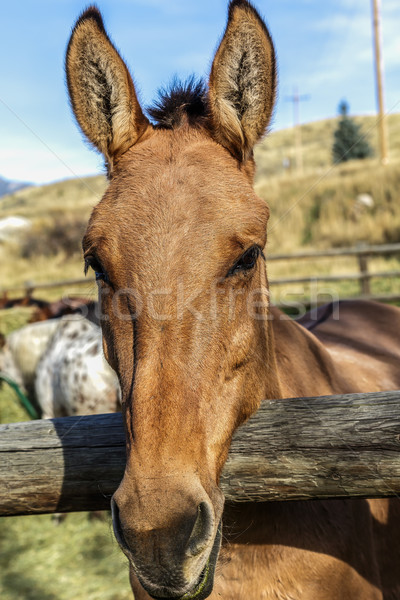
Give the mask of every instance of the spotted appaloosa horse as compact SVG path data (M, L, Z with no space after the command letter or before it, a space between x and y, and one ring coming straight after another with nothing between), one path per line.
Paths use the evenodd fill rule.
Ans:
M120 379L127 444L127 460L124 477L112 500L114 530L120 546L129 559L132 585L136 600L152 598L248 600L376 600L400 598L399 502L356 500L225 505L218 483L234 430L258 408L263 399L389 389L400 387L399 353L400 310L371 303L343 306L343 320L324 319L311 333L270 306L264 256L269 209L253 192L253 146L265 131L273 109L276 82L274 51L269 33L255 9L245 0L231 1L227 26L213 62L208 88L198 83L175 88L148 112L156 124L151 124L139 105L130 73L106 34L99 10L90 7L77 21L67 50L66 67L72 107L83 132L106 159L111 184L93 212L83 242L86 265L96 271L104 320L102 324L105 355Z
M0 370L8 375L26 392L31 396L34 394L34 386L37 366L40 359L45 351L49 341L54 334L58 326L58 322L54 320L26 325L26 326L14 331L7 336L1 334L0 347Z
M89 321L79 316L71 315L61 319L58 326L38 364L36 371L35 390L44 418L50 418L73 415L98 414L110 412L115 412L120 409L120 396L118 380L115 373L105 360L103 355L100 328Z
M103 357L100 328L77 314L64 317L31 324L13 332L0 343L0 369L14 379L36 402L43 418L51 418L65 416L114 412L120 409L120 396L118 378Z

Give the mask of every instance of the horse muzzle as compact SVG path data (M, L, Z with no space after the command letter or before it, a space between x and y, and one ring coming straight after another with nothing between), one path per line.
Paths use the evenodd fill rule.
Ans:
M123 518L126 507L122 510L118 507L118 497L117 492L111 501L113 525L115 536L122 550L128 558L133 572L142 586L153 599L160 600L166 599L185 600L203 600L209 596L213 588L215 568L221 544L221 514L216 516L211 502L207 499L199 503L194 514L186 514L174 521L173 526L152 528L135 527L135 520Z
M200 576L194 586L182 595L158 596L151 596L156 600L165 600L165 598L172 598L175 600L205 600L211 593L213 588L215 569L221 544L222 530L222 522L220 520L210 555L204 568L200 574Z

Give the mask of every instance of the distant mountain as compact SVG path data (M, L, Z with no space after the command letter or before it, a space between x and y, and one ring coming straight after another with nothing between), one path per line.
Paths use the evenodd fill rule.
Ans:
M14 192L25 187L32 185L31 183L22 182L14 181L10 181L0 177L0 197L1 197Z

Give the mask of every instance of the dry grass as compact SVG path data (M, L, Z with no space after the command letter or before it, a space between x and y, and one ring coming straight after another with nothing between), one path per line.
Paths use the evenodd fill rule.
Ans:
M303 244L311 248L347 245L360 241L375 243L400 240L400 114L388 115L389 136L391 143L391 164L383 169L375 158L365 161L354 161L333 167L331 157L332 136L337 123L335 119L326 120L302 125L305 171L303 177L283 170L282 159L293 154L293 129L271 133L256 149L257 170L256 187L258 192L271 206L271 220L269 230L269 248L271 252L294 251ZM27 217L33 221L35 236L46 238L50 227L65 218L80 220L83 228L92 208L101 197L106 185L104 177L98 177L65 181L37 188L27 188L0 200L1 216L17 215ZM10 267L0 266L0 288L22 277L20 273L29 271L29 261L25 266L19 261L17 273ZM354 215L354 200L359 193L370 193L375 201L375 208L360 215ZM376 148L376 136L375 117L357 117L365 132L369 132L372 146ZM67 271L75 270L73 277L78 277L81 268L79 259L70 260L69 255L64 265ZM20 254L18 247L8 250L11 261ZM76 254L81 251L76 240Z
M311 174L292 178L283 177L258 178L256 185L257 193L268 202L271 209L271 220L269 226L269 246L271 252L294 252L300 247L306 245L312 248L327 248L337 246L351 246L358 242L379 243L400 241L400 160L385 167L379 166L375 160L353 161L341 166L333 167L322 175ZM370 194L374 201L374 206L357 212L356 201L358 194Z
M271 281L278 279L303 277L309 279L308 283L286 284L271 287L271 300L277 304L285 304L289 306L307 300L329 301L349 297L357 297L361 292L359 281L355 279L345 280L338 282L329 282L317 281L313 278L326 275L350 275L359 273L357 259L352 257L335 257L335 259L327 258L299 261L271 261L268 265L268 276ZM371 293L378 296L393 294L400 295L400 277L390 278L372 278L370 282ZM369 260L368 265L370 273L375 273L393 271L400 271L400 260L395 257L374 257Z
M283 158L293 156L294 130L290 129L270 134L259 146L256 151L257 170L256 189L259 195L267 201L271 209L271 219L269 227L269 252L294 252L301 246L312 248L326 248L334 246L349 246L359 242L379 243L400 241L400 114L388 115L389 136L391 143L390 164L383 169L376 158L362 161L354 161L334 166L331 157L331 149L336 120L332 119L302 125L302 134L304 154L304 173L301 177L294 171L284 171L282 164ZM368 132L372 146L376 149L377 145L375 117L359 117L355 120L363 125L363 132ZM355 209L356 196L363 193L371 194L375 203L373 209L358 213Z
M295 168L295 138L293 128L271 133L257 148L255 154L258 165L258 174L260 178L283 175L289 177ZM309 123L301 125L301 132L304 168L306 173L321 174L332 164L332 154L333 134L337 124L337 119L328 119ZM387 115L387 126L389 134L390 154L390 160L396 161L400 160L400 113ZM355 116L355 121L362 126L362 132L367 138L376 155L378 154L377 121L377 116ZM292 169L285 169L283 165L284 159L290 159Z
M39 255L31 259L26 259L16 254L12 256L9 246L3 255L0 248L0 279L1 289L23 286L28 282L43 283L54 282L75 279L84 279L82 256L78 254L68 258L62 253L49 257ZM48 290L38 290L34 295L49 301L56 300L65 295L74 296L97 297L97 288L89 276L87 283L82 285L65 286ZM16 292L10 295L14 297L20 296L21 292ZM3 260L6 254L7 259Z
M47 185L25 188L0 200L1 216L17 215L36 220L42 218L48 218L49 214L69 215L78 213L83 219L87 219L91 210L101 198L106 187L105 177L100 176L86 178L70 179Z
M12 242L0 244L0 289L10 288L32 282L41 283L83 278L83 266L80 241L92 209L101 198L106 186L105 177L99 176L90 178L63 181L45 186L28 188L19 191L0 200L0 217L15 215L27 218L32 221L32 229ZM71 289L60 288L41 292L40 297L50 300L55 300L65 294L92 295L95 287L88 282L87 286Z

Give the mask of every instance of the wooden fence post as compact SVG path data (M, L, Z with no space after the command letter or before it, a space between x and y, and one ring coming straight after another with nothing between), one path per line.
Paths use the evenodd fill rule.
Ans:
M368 261L369 257L366 253L361 250L366 247L365 243L359 246L361 252L357 256L358 260L359 268L361 276L360 282L361 290L360 290L362 295L371 295L370 282L370 278L371 276L368 270Z
M25 293L25 297L28 299L32 298L35 288L35 286L33 282L31 281L26 281L24 285Z

